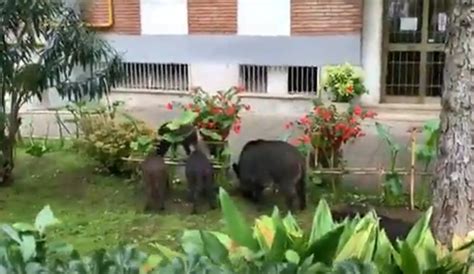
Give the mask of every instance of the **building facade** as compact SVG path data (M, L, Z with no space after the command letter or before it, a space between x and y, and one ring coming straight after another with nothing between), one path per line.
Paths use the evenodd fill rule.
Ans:
M238 84L246 86L248 92L244 95L255 100L277 100L271 105L292 103L279 111L288 111L296 100L303 101L318 92L321 72L325 66L348 62L362 67L365 72L365 84L370 92L361 99L365 105L377 105L381 103L418 104L439 104L444 59L443 46L446 31L448 0L209 0L96 0L87 8L86 17L90 24L104 35L123 56L127 78L116 91L136 95L145 93L173 95L182 95L192 86L200 86L211 92Z

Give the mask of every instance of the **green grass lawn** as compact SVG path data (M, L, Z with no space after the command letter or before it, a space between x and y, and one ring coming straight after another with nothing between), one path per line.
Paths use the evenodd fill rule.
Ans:
M176 248L183 229L201 228L212 229L220 229L223 225L219 210L208 211L207 204L203 203L200 215L189 215L190 208L182 201L183 193L176 191L168 202L166 212L159 214L146 214L142 213L143 197L140 184L111 176L101 175L94 171L93 161L73 152L63 151L49 153L40 158L31 157L19 149L17 155L17 164L15 168L15 183L12 187L0 189L0 223L31 222L44 205L50 205L54 213L63 222L50 231L49 237L55 240L64 240L72 244L79 250L85 252L101 247L115 246L121 242L136 243L147 250L150 243L157 242ZM257 212L252 205L238 200L239 206L250 220L264 212ZM312 213L309 209L299 217L303 223L311 223ZM274 197L268 197L269 201ZM270 205L268 211L272 210Z
M143 193L140 183L112 176L102 175L96 172L94 162L76 152L64 150L49 153L40 158L35 158L26 154L23 149L18 149L15 170L15 182L12 187L0 189L0 223L32 222L37 213L46 205L50 205L56 216L63 222L48 233L52 240L65 241L74 245L79 251L87 252L100 247L113 247L123 242L137 244L144 249L150 251L150 244L156 242L177 248L183 230L200 228L210 230L218 230L223 227L220 210L209 211L206 202L201 206L200 215L189 215L190 208L183 200L184 195L183 186L174 186L172 197L168 200L166 212L158 214L144 214L142 209L144 204ZM270 213L276 198L278 206L284 204L279 197L270 194L266 196L267 205L264 210L259 211L252 205L235 197L234 199L249 221L261 214ZM297 218L303 227L311 225L314 206L323 192L309 188L308 210L298 214Z

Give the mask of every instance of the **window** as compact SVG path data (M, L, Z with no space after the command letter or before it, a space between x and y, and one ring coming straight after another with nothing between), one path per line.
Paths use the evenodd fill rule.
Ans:
M187 0L141 0L140 2L141 26L142 34L147 35L181 34L188 34L188 23L187 4Z
M290 35L291 22L290 15L290 0L238 0L238 34L245 35L267 35L271 36L284 35Z
M290 66L288 69L288 92L291 94L316 94L318 87L318 67L298 66Z
M267 66L245 65L241 65L239 72L239 81L241 86L244 86L247 92L260 93L266 93L268 85L268 70Z
M167 64L145 63L124 63L123 68L125 76L125 79L119 88L136 89L165 90L181 91L185 91L189 90L189 66L186 64Z

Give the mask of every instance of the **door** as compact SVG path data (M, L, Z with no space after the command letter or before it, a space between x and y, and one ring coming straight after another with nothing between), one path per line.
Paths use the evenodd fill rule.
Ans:
M443 80L444 56L444 46L447 30L448 3L452 0L385 0L384 13L383 73L382 86L382 102L393 103L439 103Z

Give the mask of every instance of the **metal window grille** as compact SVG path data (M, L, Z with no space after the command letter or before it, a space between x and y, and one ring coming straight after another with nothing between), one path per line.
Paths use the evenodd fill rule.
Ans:
M268 83L268 66L246 65L241 65L239 71L239 84L245 88L247 92L256 93L267 93Z
M444 75L444 66L445 56L444 52L427 52L427 61L426 65L427 69L427 87L426 96L439 97L442 95L442 90Z
M388 62L386 78L386 91L387 95L408 96L419 96L420 72L420 52L412 51L404 51L396 52L390 52L388 56Z
M289 66L288 69L288 90L289 94L317 94L319 76L317 67L305 66Z
M123 64L123 71L125 75L124 80L118 88L135 89L163 90L174 91L186 91L190 89L189 70L189 64L168 64L146 63L132 63L128 62Z

